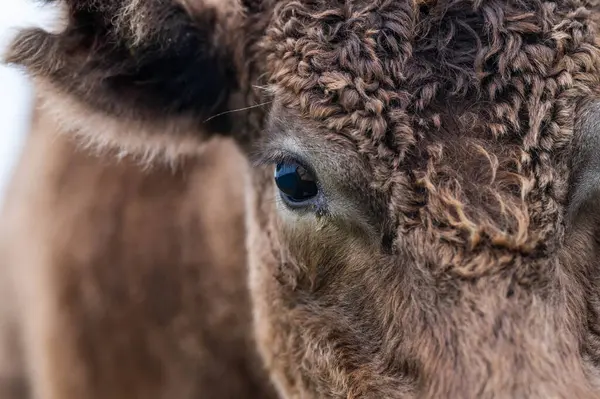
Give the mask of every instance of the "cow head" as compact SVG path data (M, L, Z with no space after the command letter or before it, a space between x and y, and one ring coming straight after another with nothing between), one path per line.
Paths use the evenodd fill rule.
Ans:
M214 135L234 136L255 164L251 176L239 175L247 190L247 241L256 338L265 364L282 397L589 397L600 392L600 271L598 261L600 162L600 47L594 5L586 1L356 0L204 1L69 0L63 3L69 17L64 32L24 31L15 42L8 60L25 66L37 83L45 105L68 130L92 143L142 156L166 155L170 160L201 153L204 142Z

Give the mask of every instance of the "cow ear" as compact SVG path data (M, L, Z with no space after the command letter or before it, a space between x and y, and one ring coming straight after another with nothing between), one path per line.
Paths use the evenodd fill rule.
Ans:
M132 153L166 154L170 157L197 151L211 134L230 134L232 130L231 120L226 112L232 104L233 94L239 89L238 68L243 62L237 58L235 44L242 35L243 10L236 0L64 0L50 2L64 10L64 26L58 34L35 28L21 31L13 42L7 54L6 61L23 67L35 83L40 102L47 112L55 117L64 131L83 137L88 143Z

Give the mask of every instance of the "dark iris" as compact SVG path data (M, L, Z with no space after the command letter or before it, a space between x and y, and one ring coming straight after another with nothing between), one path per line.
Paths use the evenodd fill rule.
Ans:
M279 163L276 168L275 175L275 181L284 198L292 202L300 203L310 200L318 194L318 188L314 176L302 166L293 162L289 162L285 163Z

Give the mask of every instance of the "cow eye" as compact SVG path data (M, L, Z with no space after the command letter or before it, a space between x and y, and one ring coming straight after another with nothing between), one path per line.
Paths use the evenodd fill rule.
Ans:
M301 165L292 161L288 162L278 163L275 172L275 181L282 197L286 202L292 206L301 206L310 204L313 199L319 194L319 188L315 178L311 172Z

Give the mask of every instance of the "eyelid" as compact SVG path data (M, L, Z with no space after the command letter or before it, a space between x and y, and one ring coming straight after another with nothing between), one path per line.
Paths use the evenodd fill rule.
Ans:
M319 179L316 172L309 162L307 162L306 158L299 154L290 151L279 149L266 149L252 155L250 159L252 166L258 167L259 166L266 166L275 165L279 163L296 163L308 171L314 177L318 184Z

